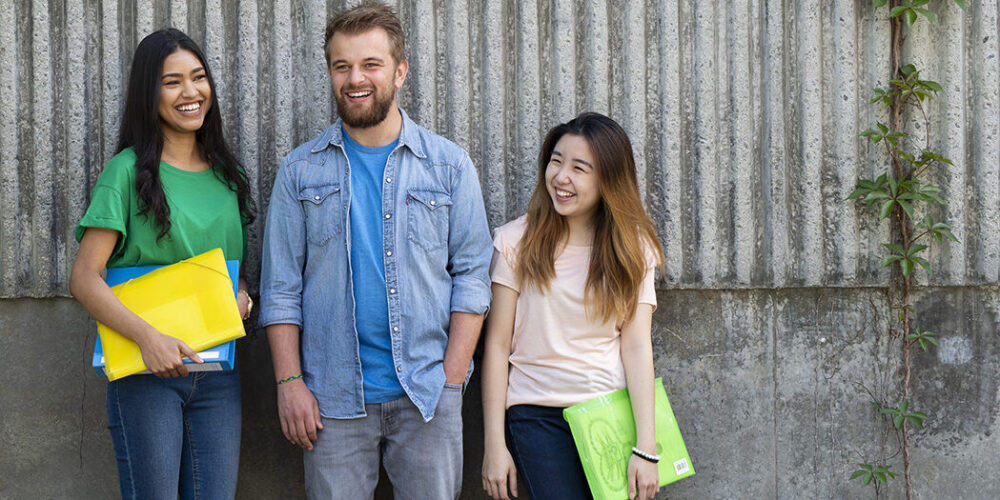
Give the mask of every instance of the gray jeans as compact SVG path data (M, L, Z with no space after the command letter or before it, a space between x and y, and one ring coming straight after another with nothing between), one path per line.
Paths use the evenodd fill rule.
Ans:
M305 486L308 498L315 500L339 499L350 500L372 498L378 480L380 459L393 486L395 499L456 499L461 489L463 460L462 453L462 390L460 385L446 384L431 422L425 422L417 409L407 397L383 403L365 405L366 417L354 419L322 419L324 429L319 432L313 450L304 452Z

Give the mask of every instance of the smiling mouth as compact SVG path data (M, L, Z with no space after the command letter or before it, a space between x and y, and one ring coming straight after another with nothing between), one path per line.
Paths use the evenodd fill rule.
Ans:
M575 196L575 193L573 193L559 189L555 189L554 191L557 196L561 198L570 198Z
M369 96L373 94L373 90L366 90L362 91L358 91L348 92L344 93L350 98L355 99L361 99Z
M174 108L183 113L195 113L200 111L202 105L199 101L194 103L185 104L178 106Z

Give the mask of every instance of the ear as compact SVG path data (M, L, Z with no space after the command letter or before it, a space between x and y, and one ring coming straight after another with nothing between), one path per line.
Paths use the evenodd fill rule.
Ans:
M396 89L400 89L404 83L408 70L408 62L405 58L397 64L395 72L395 85Z

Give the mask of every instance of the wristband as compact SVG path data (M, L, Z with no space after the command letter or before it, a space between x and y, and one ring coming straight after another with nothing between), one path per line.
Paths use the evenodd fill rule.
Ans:
M300 379L304 376L302 374L299 374L291 376L278 380L277 383L279 385L298 379Z
M632 447L632 454L641 458L647 461L655 464L659 462L661 458L659 455L647 453L641 450L636 447Z

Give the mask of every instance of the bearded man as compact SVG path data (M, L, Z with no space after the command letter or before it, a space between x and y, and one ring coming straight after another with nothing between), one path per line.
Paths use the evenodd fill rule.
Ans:
M406 79L405 40L400 21L390 6L367 2L336 15L326 27L325 56L339 119L319 136L293 150L280 166L270 200L263 243L260 323L266 327L277 384L279 418L285 438L304 449L306 491L310 498L371 498L383 463L397 498L457 498L462 482L462 392L472 368L471 359L490 299L489 264L493 250L477 174L465 150L415 124L397 104L396 93Z

